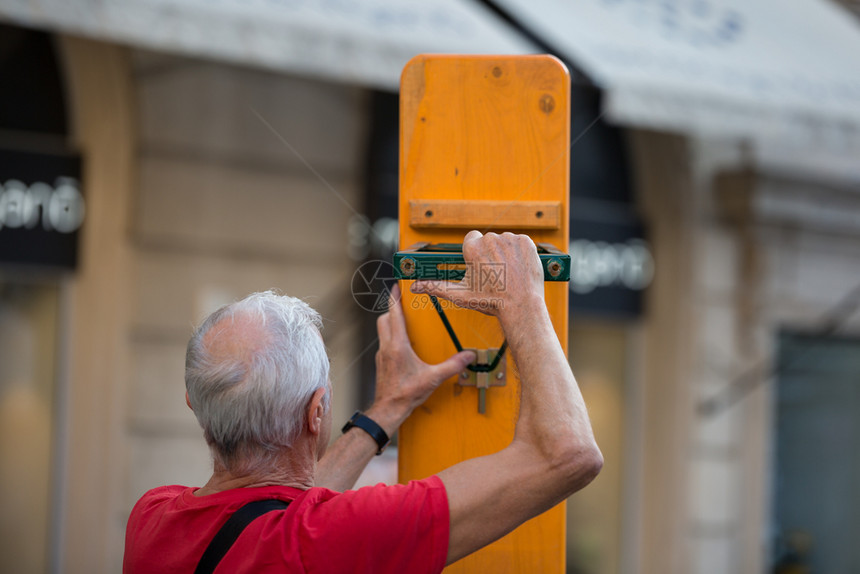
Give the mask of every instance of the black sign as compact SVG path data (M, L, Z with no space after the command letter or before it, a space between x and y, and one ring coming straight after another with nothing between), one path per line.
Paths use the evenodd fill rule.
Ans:
M10 264L72 269L76 267L78 234L84 219L85 207L80 184L81 160L79 156L71 154L57 155L5 150L0 150L0 264Z
M572 201L570 220L570 252L571 259L570 296L570 309L572 313L633 318L642 314L642 292L650 283L654 274L654 260L650 247L646 241L642 224L637 215L626 205L595 200L587 201Z

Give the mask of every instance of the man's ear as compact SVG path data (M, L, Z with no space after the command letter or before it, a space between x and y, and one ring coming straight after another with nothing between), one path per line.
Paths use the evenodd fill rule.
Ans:
M191 410L193 411L193 408L191 404L189 396L187 390L185 394L186 403Z
M307 418L308 430L315 435L319 435L322 433L323 421L325 410L323 400L328 389L323 388L319 388L313 394L309 402L307 412Z

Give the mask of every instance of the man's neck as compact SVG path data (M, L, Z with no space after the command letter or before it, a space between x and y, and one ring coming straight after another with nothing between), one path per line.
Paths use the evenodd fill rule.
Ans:
M206 485L194 492L194 496L204 496L228 490L239 488L256 488L268 486L287 486L303 490L309 489L314 486L315 461L312 457L308 460L304 457L297 461L288 453L284 453L271 464L265 467L245 472L232 472L217 461L212 475Z

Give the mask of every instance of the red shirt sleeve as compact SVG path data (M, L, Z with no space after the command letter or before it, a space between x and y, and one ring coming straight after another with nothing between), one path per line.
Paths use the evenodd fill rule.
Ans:
M413 481L406 485L379 485L346 492L310 506L309 510L299 518L299 550L304 567L309 574L339 572L396 573L439 573L444 568L447 556L450 524L448 502L444 485L437 476L419 481Z

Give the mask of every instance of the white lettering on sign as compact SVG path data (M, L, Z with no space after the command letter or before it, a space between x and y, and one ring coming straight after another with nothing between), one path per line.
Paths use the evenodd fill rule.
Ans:
M570 290L582 294L588 293L599 287L620 286L633 290L641 290L648 286L653 278L654 270L654 260L646 242L634 238L624 243L593 242L588 240L581 239L570 242L571 269L570 278Z
M65 233L72 233L81 227L85 212L84 199L79 189L79 183L76 179L68 177L58 177L54 187L42 182L37 182L28 186L19 180L11 179L0 185L0 229L7 228L13 229L17 228L32 229L41 223L44 230Z

